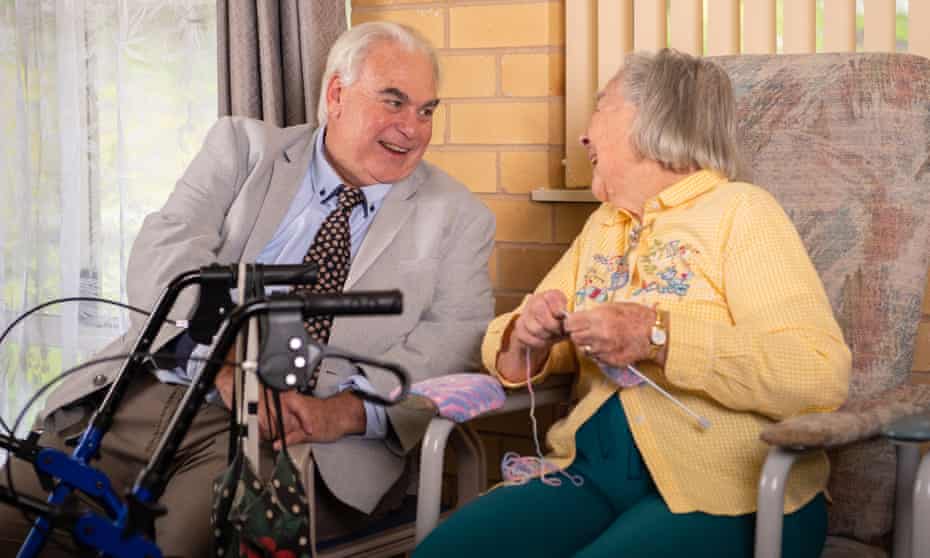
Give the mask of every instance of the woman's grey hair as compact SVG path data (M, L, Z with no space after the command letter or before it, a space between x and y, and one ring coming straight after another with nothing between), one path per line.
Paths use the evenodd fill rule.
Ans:
M438 89L440 78L440 70L438 60L434 50L428 40L415 30L402 24L381 21L364 23L354 26L340 36L331 47L322 80L317 112L318 125L322 126L327 122L328 106L326 95L328 84L334 75L339 75L343 84L348 85L354 83L358 76L371 46L382 41L390 41L401 45L411 51L424 53L429 57L433 67L434 78Z
M663 49L655 53L633 53L626 56L623 66L611 82L611 86L619 86L622 97L636 109L631 136L632 145L641 155L659 162L664 168L680 172L699 169L715 170L734 180L739 172L735 102L731 82L726 72L716 63L671 49Z

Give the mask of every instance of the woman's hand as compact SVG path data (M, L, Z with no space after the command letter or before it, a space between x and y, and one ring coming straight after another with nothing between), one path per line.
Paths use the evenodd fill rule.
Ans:
M632 302L614 302L600 305L592 309L573 313L565 319L564 326L572 341L584 354L598 362L616 367L622 367L635 362L648 359L652 348L650 341L651 328L656 322L656 309ZM666 350L664 346L653 360L664 366Z
M552 345L565 338L566 334L563 328L563 317L566 313L567 303L563 293L555 289L530 296L515 324L511 336L511 342L536 350L548 350Z
M530 375L535 374L545 361L552 346L567 337L562 325L567 308L567 301L564 294L557 290L551 290L529 296L520 314L509 332L505 333L504 348L498 358L498 370L507 379L515 382L525 380L527 375L526 364L526 350L530 351Z

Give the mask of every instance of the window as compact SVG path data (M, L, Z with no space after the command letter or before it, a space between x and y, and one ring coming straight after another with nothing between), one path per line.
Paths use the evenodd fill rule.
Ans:
M0 326L5 327L22 311L52 298L84 295L126 300L124 271L131 245L145 215L162 205L216 117L216 9L214 0L16 0L0 0L0 196ZM0 413L8 422L41 384L91 354L126 328L128 321L125 311L95 303L72 303L48 308L18 326L0 348Z

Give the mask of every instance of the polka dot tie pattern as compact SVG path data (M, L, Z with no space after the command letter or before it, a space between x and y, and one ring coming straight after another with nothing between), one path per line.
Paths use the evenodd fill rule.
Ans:
M355 207L366 202L364 193L358 188L347 188L343 187L338 195L338 206L326 217L304 259L304 263L316 263L318 267L318 279L315 284L298 286L296 290L313 293L337 293L342 291L349 272L351 256L351 240L349 224L349 217ZM310 336L319 342L324 344L328 342L333 319L333 315L318 315L309 317L305 322L305 326Z

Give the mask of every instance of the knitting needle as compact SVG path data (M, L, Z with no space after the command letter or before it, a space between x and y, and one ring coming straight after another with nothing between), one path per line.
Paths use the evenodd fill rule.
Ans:
M672 402L687 414L695 419L702 430L708 430L711 426L711 422L704 417L698 414L682 403L681 401L665 390L631 364L627 364L626 367L629 371L638 377ZM569 313L563 310L559 317L563 320L568 317Z

